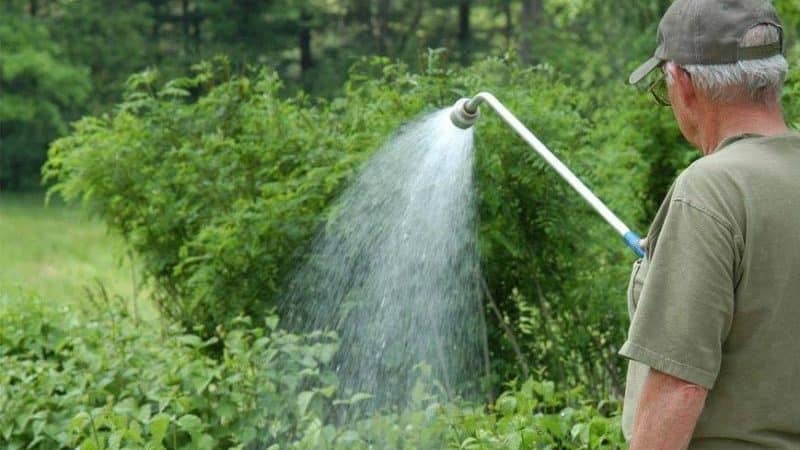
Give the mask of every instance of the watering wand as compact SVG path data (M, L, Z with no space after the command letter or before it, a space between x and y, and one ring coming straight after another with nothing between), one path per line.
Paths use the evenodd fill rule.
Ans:
M637 256L644 257L644 251L640 244L640 237L628 227L590 190L569 169L492 94L486 92L482 92L471 98L461 98L453 107L450 116L451 120L456 127L463 129L467 129L473 126L480 116L479 104L486 103L499 114L502 119L510 126L564 179L623 237L625 242Z

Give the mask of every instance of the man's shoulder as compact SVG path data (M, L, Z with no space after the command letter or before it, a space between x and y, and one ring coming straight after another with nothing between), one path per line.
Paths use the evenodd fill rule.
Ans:
M775 156L775 152L779 153L800 151L800 132L792 131L786 133L770 136L747 135L732 139L730 143L724 145L715 152L696 161L692 166L697 166L698 170L711 171L711 172L734 168L746 168Z
M713 153L695 161L679 176L677 181L690 187L696 184L704 185L710 183L736 184L743 181L746 174L757 174L760 169L767 170L773 165L784 159L789 160L796 160L800 152L800 133L793 132L772 136L754 136L736 140Z
M739 176L744 172L751 172L760 165L766 162L773 156L770 152L795 151L800 152L800 132L792 132L775 136L754 136L738 139L728 144L711 154L698 159L676 178L676 183L689 187L699 184L716 183L723 182L734 183L741 180Z
M735 221L735 217L739 216L738 212L745 207L742 203L743 191L747 189L742 184L742 171L746 170L748 164L746 160L736 157L734 150L726 155L721 154L713 154L702 158L694 162L676 178L671 192L669 204L677 201L685 203L718 219L724 217L727 223Z
M800 133L794 132L768 137L750 137L732 142L717 151L694 162L676 178L669 197L671 201L683 201L713 211L730 218L740 217L746 202L753 201L753 192L771 184L772 179L800 169Z
M737 181L736 173L740 167L744 167L743 162L727 157L721 158L710 155L697 160L679 174L674 183L672 195L673 199L694 200L704 198L709 194L714 192L719 193L735 188Z

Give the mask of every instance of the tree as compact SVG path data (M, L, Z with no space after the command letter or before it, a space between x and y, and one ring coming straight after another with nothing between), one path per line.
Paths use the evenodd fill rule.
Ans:
M522 11L520 23L521 28L520 32L522 36L519 54L522 61L529 63L534 60L534 40L533 33L541 19L543 8L542 0L522 0Z
M458 39L462 56L461 60L462 64L468 64L469 60L469 52L471 45L471 41L472 37L470 27L471 5L471 0L460 0L458 5L459 23Z
M68 60L89 68L93 87L89 108L94 111L100 111L119 100L125 81L130 74L142 70L156 62L157 41L152 43L150 33L154 23L153 10L148 2L137 0L122 0L111 2L100 0L82 0L70 2L59 2L53 5L48 15L42 17L55 40L63 44L64 57Z
M0 15L0 40L3 50L0 54L0 90L3 94L0 104L0 142L0 189L17 189L39 185L39 168L45 159L47 143L67 132L67 123L77 115L87 98L91 88L88 67L70 64L64 60L62 49L50 35L42 22L36 17L13 16L6 11ZM38 12L38 5L31 5L31 12Z

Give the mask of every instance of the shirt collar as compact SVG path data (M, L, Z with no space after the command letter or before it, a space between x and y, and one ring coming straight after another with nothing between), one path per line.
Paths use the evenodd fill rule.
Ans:
M743 133L737 135L731 136L721 141L714 151L714 153L729 145L741 140L753 138L763 137L763 135L752 133Z

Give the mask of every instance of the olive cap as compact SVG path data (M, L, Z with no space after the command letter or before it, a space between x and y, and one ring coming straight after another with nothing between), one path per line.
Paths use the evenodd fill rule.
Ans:
M707 65L730 64L745 60L762 59L783 53L783 29L778 15L770 1L764 0L676 0L668 9L658 26L658 45L653 56L645 62L630 75L629 82L634 85L666 61L673 61L680 65ZM740 47L740 42L748 30L760 24L774 25L780 30L781 38L778 43L748 47Z

